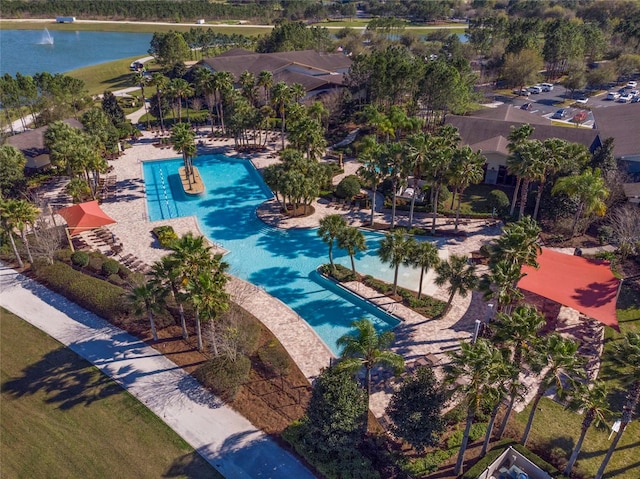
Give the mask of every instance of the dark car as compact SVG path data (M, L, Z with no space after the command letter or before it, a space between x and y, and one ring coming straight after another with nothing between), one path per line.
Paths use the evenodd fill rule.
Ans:
M568 110L566 109L559 109L553 114L552 119L563 119L567 117L568 115Z
M532 103L525 103L519 108L526 111L530 111L534 108L533 107Z

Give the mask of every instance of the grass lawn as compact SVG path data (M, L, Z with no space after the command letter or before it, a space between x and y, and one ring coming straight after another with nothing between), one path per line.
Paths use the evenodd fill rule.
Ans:
M99 64L70 71L65 74L83 80L90 95L100 94L107 90L113 91L136 86L131 84L132 73L129 69L130 64L135 60L149 55L143 52L141 54L134 57L127 58ZM147 94L147 88L144 93Z
M620 378L624 373L612 361L611 354L614 344L622 339L624 333L631 331L640 332L640 301L637 291L628 286L623 286L618 302L618 317L623 334L618 334L610 328L606 328L605 339L605 348L599 377L606 382L610 392L610 409L614 412L613 419L608 422L610 426L620 415L625 398L625 392L621 387ZM549 455L553 454L552 448L558 448L561 457L568 458L579 435L583 416L566 411L561 405L545 398L541 401L535 417L531 437L531 444L540 451L548 451ZM605 473L605 478L628 479L638 479L640 475L640 422L637 415L634 421L627 427ZM610 444L609 430L603 431L591 427L588 432L577 462L578 470L591 477L595 475ZM516 416L516 424L522 433L531 407L527 407L524 411Z
M0 477L90 478L121 477L155 478L162 477L223 478L183 440L142 404L91 365L50 337L7 311L0 309L1 323L1 340L0 369L2 388L0 404L1 419L0 428Z
M476 185L470 185L464 192L462 196L461 209L461 215L472 213L483 213L491 211L488 201L490 192L496 189L504 191L509 199L510 199L513 193L513 187L508 187L501 185L478 184ZM448 209L451 205L451 198L443 205ZM453 210L457 209L457 199L456 197Z

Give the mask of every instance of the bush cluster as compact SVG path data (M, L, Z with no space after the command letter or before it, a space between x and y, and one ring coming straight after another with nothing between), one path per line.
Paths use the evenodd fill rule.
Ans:
M83 251L75 251L70 257L72 264L81 268L82 268L86 267L89 263L89 257L87 253Z
M355 175L349 175L342 179L339 183L336 188L336 196L340 198L345 198L350 199L360 193L361 186L359 178Z
M487 423L474 423L471 427L469 434L469 441L472 442L484 437L487 427ZM462 443L464 432L463 430L457 430L448 438L447 443L447 448L451 449L455 449L460 447Z
M357 279L352 270L346 267L339 264L335 264L335 271L332 269L330 264L325 264L320 267L320 272L325 275L334 279L339 282L345 282L354 281Z
M194 372L194 376L206 387L210 388L213 392L226 401L232 400L235 396L241 386L248 380L251 367L251 361L245 355L238 355L235 361L230 360L224 356L217 356L210 359Z
M284 375L288 374L291 361L287 352L277 341L272 340L258 350L258 356L263 364L271 371L279 375Z
M437 470L440 464L456 454L456 449L448 449L446 450L437 450L427 453L423 456L416 459L416 460L409 463L405 466L405 471L414 476L421 477L429 474Z
M415 292L399 287L397 287L397 294L403 298L403 302L409 307L419 313L427 317L435 317L443 313L446 303L442 301L424 294L419 300ZM394 286L368 275L363 278L363 283L383 294L390 294Z
M123 300L127 293L123 288L109 283L103 280L89 276L62 262L56 261L52 264L39 264L35 271L38 280L54 291L62 295L81 306L110 321L116 320L128 313L127 302Z
M168 226L160 226L153 228L152 233L157 237L160 244L163 248L170 249L175 242L175 241L179 239L172 226L166 225Z

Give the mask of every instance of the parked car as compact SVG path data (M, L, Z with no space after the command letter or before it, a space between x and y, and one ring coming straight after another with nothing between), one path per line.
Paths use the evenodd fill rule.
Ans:
M529 102L524 104L519 108L526 111L531 111L533 108L533 104Z
M524 89L517 90L513 90L513 93L519 96L530 96L530 92L527 89L523 88Z
M633 88L633 89L637 88L638 84L637 81L631 81L627 82L626 88Z
M632 94L626 93L621 95L620 96L617 101L621 103L626 103L630 102L633 98Z
M566 109L559 109L553 114L552 119L563 119L567 117L568 115L568 110Z
M574 102L581 104L585 104L587 103L589 98L585 96L581 96Z
M633 97L633 100L632 98L631 103L636 103L640 102L640 95Z
M588 115L587 111L583 110L578 111L573 117L573 122L580 124L586 121Z
M541 86L537 85L533 85L535 86L528 87L527 90L531 93L535 94L539 94L543 91Z
M616 100L620 97L620 93L613 91L609 91L611 92L608 92L606 99L609 100L615 101Z
M640 91L638 90L632 90L628 93L633 97L636 98L634 97L640 96Z
M543 92L549 92L553 90L554 86L553 84L547 83L544 83L540 84L540 88L541 87Z

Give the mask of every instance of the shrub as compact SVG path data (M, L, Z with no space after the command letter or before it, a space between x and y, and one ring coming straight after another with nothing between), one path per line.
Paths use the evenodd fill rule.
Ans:
M172 226L167 225L165 226L160 226L153 228L152 233L157 237L159 242L162 247L170 249L175 241L178 240L178 237L174 230Z
M509 212L510 206L510 202L508 197L504 191L496 189L489 192L487 203L490 210L493 211L495 208L495 214L499 217L503 217Z
M475 441L484 436L487 428L487 424L483 423L476 423L471 426L469 434L469 441L471 442ZM464 430L458 430L451 435L447 441L447 448L451 449L455 449L461 447Z
M333 271L330 264L325 264L320 267L321 273L334 279L339 282L345 282L354 281L357 279L352 270L342 265L338 264L334 264L335 268L335 271Z
M359 194L361 187L360 181L358 177L354 175L349 175L340 181L336 188L336 195L340 198L345 198L350 199Z
M127 285L127 282L121 278L118 274L110 274L107 279L110 283L123 287Z
M85 274L62 262L54 262L53 264L40 266L35 272L38 280L53 290L81 306L110 321L116 320L128 312L127 303L122 299L126 293L124 289L108 282Z
M73 254L73 252L68 248L57 250L54 256L54 259L63 262L67 263L71 263L71 258Z
M258 350L258 355L262 363L270 370L279 375L287 375L290 365L290 359L286 351L280 344L273 340L272 340Z
M218 356L211 359L195 371L194 376L203 384L226 401L233 399L241 386L248 380L251 367L251 361L245 355L238 355L234 362L224 356Z
M86 267L89 263L89 257L87 253L83 251L75 251L71 256L71 261L74 265L82 268Z
M456 453L456 449L451 449L447 450L438 450L428 453L405 466L405 469L409 474L417 476L423 476L431 473L438 469L439 465L451 457Z
M118 271L119 271L120 265L116 260L109 258L102 263L101 269L102 273L106 276L117 275Z

